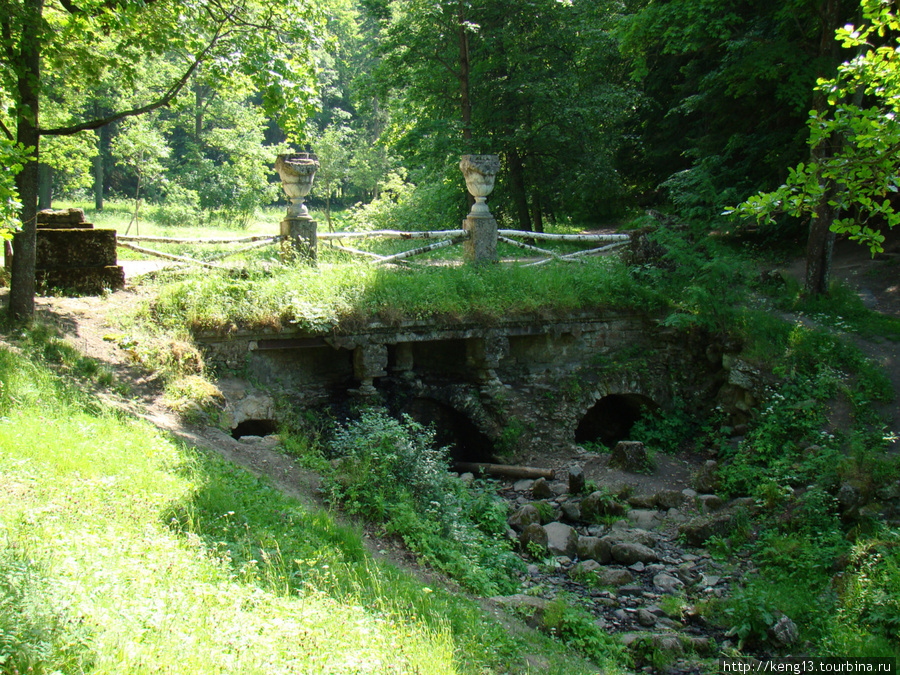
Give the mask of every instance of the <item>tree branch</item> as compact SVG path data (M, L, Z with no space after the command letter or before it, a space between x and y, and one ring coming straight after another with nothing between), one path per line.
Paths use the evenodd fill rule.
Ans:
M220 24L210 42L197 56L194 61L180 79L171 86L162 97L144 106L121 112L102 118L92 120L73 126L48 129L38 129L38 134L44 136L63 136L72 135L83 131L97 129L124 118L140 115L168 105L180 92L196 70L223 35L223 28L232 16L227 16Z
M0 119L0 127L7 139L14 142L15 138L14 136L4 123Z

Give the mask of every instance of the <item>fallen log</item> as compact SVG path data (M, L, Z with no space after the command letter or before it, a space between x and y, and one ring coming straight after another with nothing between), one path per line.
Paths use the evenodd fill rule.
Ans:
M551 469L544 469L532 467L508 465L503 465L487 463L478 463L460 462L455 464L454 470L461 473L468 472L475 474L483 474L521 479L534 479L541 478L552 479L555 472Z

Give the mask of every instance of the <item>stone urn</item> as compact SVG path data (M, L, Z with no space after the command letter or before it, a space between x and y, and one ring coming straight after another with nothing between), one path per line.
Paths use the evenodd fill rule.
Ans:
M320 165L315 154L302 152L278 155L275 164L275 169L279 173L284 191L291 202L287 212L287 219L310 220L309 212L303 201L310 192L315 174Z
M490 217L490 213L485 199L493 189L496 175L499 171L500 164L498 155L463 155L460 164L460 168L464 176L468 190L474 197L476 202L472 207L469 217Z

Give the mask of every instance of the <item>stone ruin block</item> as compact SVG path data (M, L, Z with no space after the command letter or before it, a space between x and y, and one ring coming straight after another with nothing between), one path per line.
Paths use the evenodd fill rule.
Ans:
M116 244L116 234L114 230L94 229L92 224L85 222L83 210L74 208L60 211L46 210L39 212L37 220L36 243L36 282L47 289L59 288L82 294L98 294L108 289L117 290L124 287L124 269L117 265Z
M38 268L47 270L63 268L98 267L115 266L117 261L116 252L116 234L115 230L89 229L38 229L36 240L36 257Z
M42 229L91 229L94 227L92 223L86 222L83 210L79 208L70 208L63 210L54 210L48 209L40 211L37 215L37 228Z

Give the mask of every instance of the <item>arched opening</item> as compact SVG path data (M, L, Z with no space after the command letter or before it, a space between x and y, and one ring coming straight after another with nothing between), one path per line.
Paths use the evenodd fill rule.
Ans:
M493 457L493 444L489 438L476 427L472 421L452 407L430 398L416 398L407 402L400 412L407 414L418 423L425 425L433 424L436 432L435 441L438 447L450 447L450 459L455 462L490 462Z
M274 420L266 419L250 419L240 422L232 431L232 438L237 439L247 436L253 436L264 437L276 433L277 429L277 425Z
M610 394L599 399L585 414L575 431L575 441L579 443L598 442L612 448L619 440L626 440L634 424L648 412L659 408L652 400L645 396L637 394Z

